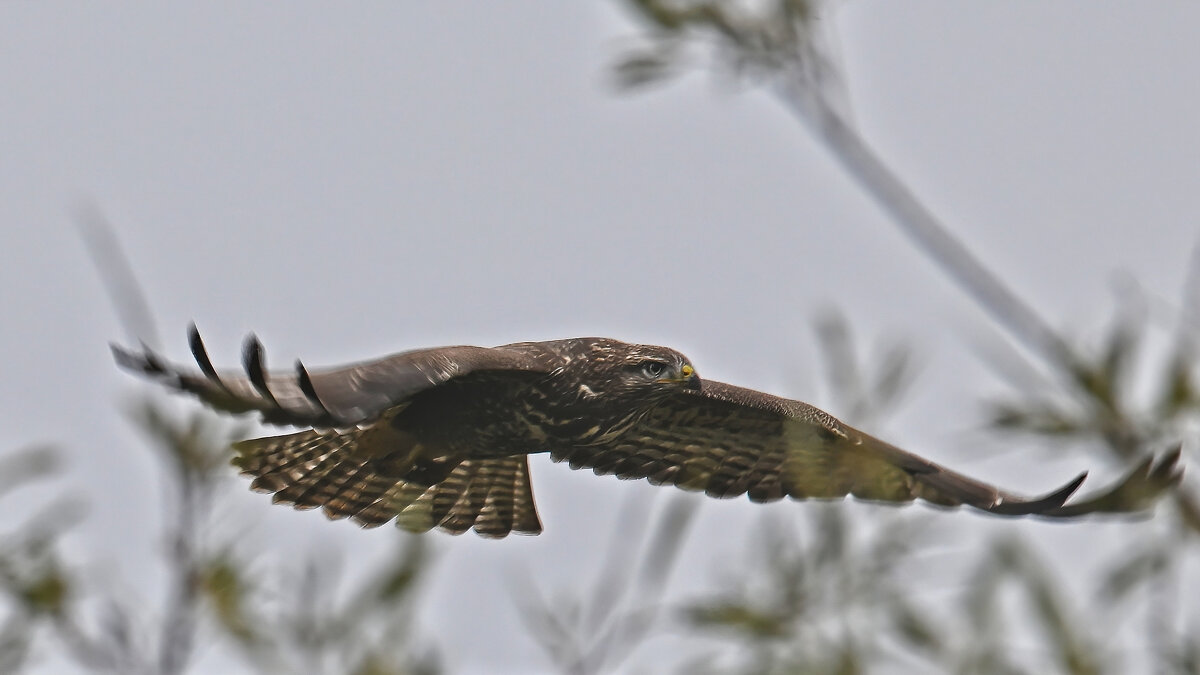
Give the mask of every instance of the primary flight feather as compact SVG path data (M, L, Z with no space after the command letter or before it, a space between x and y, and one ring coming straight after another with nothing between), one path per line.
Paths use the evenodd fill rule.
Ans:
M415 350L345 367L310 371L298 361L293 372L268 372L261 344L251 335L244 348L243 372L217 372L194 325L188 337L199 371L176 367L145 347L138 352L112 347L120 366L194 395L213 408L232 413L258 412L267 424L306 427L295 433L238 442L235 464L254 479L251 486L297 508L322 508L331 519L348 517L368 527L394 520L405 529L422 533L436 527L456 534L471 529L489 538L542 531L530 486L527 455L542 452L573 467L700 491L719 499L747 494L752 501L854 497L885 502L921 500L944 506L966 505L998 515L1067 518L1091 513L1140 511L1180 479L1178 448L1156 462L1148 458L1124 479L1095 498L1066 504L1085 478L1083 474L1049 495L1028 500L937 465L864 433L807 404L699 377L688 358L669 348L593 338L517 343L491 348L457 346Z

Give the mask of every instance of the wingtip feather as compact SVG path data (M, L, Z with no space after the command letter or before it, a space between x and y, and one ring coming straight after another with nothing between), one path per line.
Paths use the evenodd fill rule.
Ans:
M249 333L246 338L243 349L243 365L252 384L255 388L265 399L274 402L275 398L268 386L266 378L264 348L254 333Z
M1182 455L1182 444L1177 444L1173 449L1164 454L1160 460L1149 471L1150 480L1160 481L1171 487L1179 484L1183 477L1185 467L1179 465Z
M295 363L295 369L298 384L302 392L308 400L317 406L328 414L329 410L320 399L312 382L310 375L301 360L297 359Z
M986 510L993 513L1001 515L1033 515L1052 510L1061 508L1081 486L1088 476L1088 472L1084 471L1075 478L1058 489L1043 496L1029 500L1021 500L1003 501Z
M212 363L197 327L194 322L189 322L187 333L189 346L194 358L204 375L219 384L220 380Z

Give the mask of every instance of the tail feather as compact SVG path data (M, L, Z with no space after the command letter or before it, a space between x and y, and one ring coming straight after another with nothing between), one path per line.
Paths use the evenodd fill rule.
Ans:
M511 471L496 471L492 479L492 488L489 490L475 522L475 530L484 536L501 537L511 531L530 534L540 533L542 527L535 509L529 480L528 465L524 457L521 461L514 464Z
M463 499L469 502L479 489L472 489L472 482L478 470L478 462L467 461L459 464L446 479L434 486L431 499L431 517L435 525L439 525L453 533L462 533L474 523L473 513L469 523L462 527L462 523L466 518L465 512L469 510L469 506L455 510Z
M355 429L342 433L303 431L288 435L243 441L233 446L239 455L234 461L244 474L253 476L252 489L274 493L273 502L291 504L298 509L322 508L330 519L351 518L364 527L375 527L395 518L399 528L422 533L436 527L457 534L472 529L484 536L501 538L512 532L537 535L542 528L533 499L526 456L471 460L411 458L412 447L385 448L392 452L364 451L360 446L378 438L367 435L370 430Z
M489 491L480 509L476 524L477 531L487 536L495 536L496 533L511 530L516 525L520 528L515 518L514 499L515 489L519 482L519 475L507 477L499 474L495 480L495 488Z
M521 456L497 459L463 461L446 480L427 491L399 514L398 523L407 529L424 530L437 526L454 533L460 533L472 528L480 535L499 538L513 532L524 534L536 534L541 532L542 526L537 514L529 480L527 458Z
M487 482L487 469L483 462L469 462L465 472L464 480L457 485L448 480L439 485L438 496L451 505L439 520L440 526L450 532L461 533L473 527L483 507L484 502L490 490L490 486Z

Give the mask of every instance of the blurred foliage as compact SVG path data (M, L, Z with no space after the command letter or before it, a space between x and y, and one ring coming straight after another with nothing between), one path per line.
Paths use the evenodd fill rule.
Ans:
M249 670L267 673L352 673L358 675L427 674L441 672L435 652L415 639L415 596L429 560L421 539L399 534L395 553L373 570L353 569L354 583L335 564L312 558L265 571L251 537L212 515L222 492L244 489L229 466L231 430L221 428L210 413L198 413L180 421L151 399L133 409L132 417L161 461L168 515L161 564L169 585L161 607L146 606L88 584L87 561L77 567L64 565L60 542L69 520L61 503L0 539L0 585L6 597L0 640L0 672L13 673L38 662L30 656L41 635L60 659L82 671L169 674L194 671L196 656L219 643L230 645L229 656ZM0 467L0 499L19 485L51 475L56 465L48 449L12 454Z
M777 673L861 673L887 649L886 641L895 634L886 609L903 601L902 564L914 546L924 538L915 526L919 522L887 511L880 520L880 529L871 537L858 537L844 509L832 504L813 504L807 529L770 520L753 539L754 551L731 588L722 589L712 597L691 602L680 611L685 627L741 648L722 654L719 650L690 662L688 672ZM921 624L915 611L904 626L909 636L923 635L932 646L938 637Z
M702 67L725 72L732 78L749 78L758 82L781 72L802 72L821 88L836 80L836 69L826 50L818 24L820 20L817 4L809 0L773 0L769 2L740 2L709 0L627 0L625 4L645 28L640 45L622 55L613 68L620 87L631 88L662 83L685 72L690 67Z
M839 411L840 418L857 425L873 427L899 404L914 378L912 352L902 341L891 341L878 346L870 362L861 363L852 329L846 317L834 308L820 313L814 324L821 352L821 361L826 369L824 374L833 408Z
M676 494L661 511L653 527L647 528L643 505L630 499L616 518L607 558L588 592L558 593L551 602L544 597L543 591L530 581L523 579L516 600L530 634L559 672L575 675L613 671L629 659L638 646L657 636L665 593L695 512L697 495Z
M5 531L0 538L0 585L7 600L0 626L0 672L17 672L28 660L38 626L59 616L74 596L74 589L57 549L58 539L63 529L75 520L70 503L56 502L38 511L15 529ZM57 471L57 455L51 448L33 448L18 451L0 460L0 499L10 507L21 495L11 495L27 483L38 483Z

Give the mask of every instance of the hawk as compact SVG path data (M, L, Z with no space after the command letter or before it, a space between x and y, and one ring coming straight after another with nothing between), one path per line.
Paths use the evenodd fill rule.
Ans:
M1087 501L1065 504L1087 475L1083 474L1048 495L1029 500L967 477L852 428L809 404L701 378L685 355L668 348L593 337L518 343L491 348L456 346L414 350L348 366L310 371L299 361L292 372L268 373L261 343L251 334L244 345L243 373L216 371L194 324L188 339L199 372L171 364L147 347L136 352L112 346L119 366L193 395L215 409L231 413L258 413L266 424L304 428L292 433L237 442L234 464L253 479L251 487L298 509L322 508L329 518L349 518L368 528L393 520L406 531L423 532L436 528L457 534L471 529L488 538L542 532L530 485L527 455L544 452L574 468L693 490L721 499L746 495L754 502L854 497L881 502L910 502L917 499L945 507L964 505L1002 516L1072 517L1090 513L1139 511L1180 480L1178 448L1156 462L1149 458L1114 487Z

